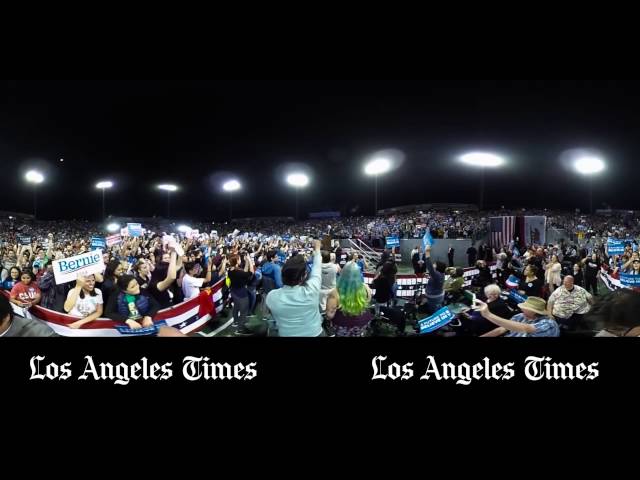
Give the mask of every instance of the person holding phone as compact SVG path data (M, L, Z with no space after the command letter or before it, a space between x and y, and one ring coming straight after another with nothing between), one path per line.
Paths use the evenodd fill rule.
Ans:
M537 297L529 297L525 302L518 305L522 313L516 315L509 319L502 318L490 312L488 304L479 300L475 300L474 307L483 317L498 327L481 336L486 337L496 337L500 336L515 337L557 337L561 334L558 324L548 313L546 303L544 299Z

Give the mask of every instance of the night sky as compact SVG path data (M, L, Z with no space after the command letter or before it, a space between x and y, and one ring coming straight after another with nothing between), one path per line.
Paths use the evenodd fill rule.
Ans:
M98 180L109 179L117 183L107 197L107 213L135 216L166 215L166 195L154 188L159 183L177 183L182 189L172 197L172 216L188 219L225 220L228 215L228 196L221 193L221 181L233 173L243 184L244 190L234 196L234 217L294 214L294 192L283 183L283 165L295 162L308 164L312 173L312 185L300 194L300 212L331 210L364 214L373 213L373 180L362 175L363 161L375 150L396 148L407 156L403 166L380 179L379 208L426 202L478 202L478 171L459 165L455 157L470 150L497 151L508 159L507 167L487 174L485 204L491 206L588 209L588 181L561 165L560 154L570 148L595 148L602 152L609 168L594 181L594 207L606 202L615 208L639 208L634 155L640 147L640 90L634 81L425 81L301 81L0 81L0 162L3 180L0 192L0 210L32 212L32 189L24 180L24 172L37 165L48 178L38 189L38 217L48 219L84 218L98 221L101 216L101 196L94 186Z

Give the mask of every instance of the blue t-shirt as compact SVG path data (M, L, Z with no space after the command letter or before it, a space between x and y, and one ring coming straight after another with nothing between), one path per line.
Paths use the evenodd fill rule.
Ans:
M515 332L510 332L505 336L510 337L559 337L560 333L559 327L555 320L544 317L540 317L534 320L529 320L521 313L512 317L511 320L516 322L529 324L534 326L536 330L534 333Z

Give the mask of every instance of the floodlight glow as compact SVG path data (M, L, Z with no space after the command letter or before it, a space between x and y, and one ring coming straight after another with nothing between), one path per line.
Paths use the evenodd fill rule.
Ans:
M119 232L120 230L120 225L116 223L112 223L108 225L107 226L106 228L108 232L112 233Z
M162 185L158 185L157 189L164 190L170 192L174 192L178 190L178 187L175 185L168 184L164 184Z
M380 175L386 173L391 170L392 166L392 161L385 157L379 157L372 160L365 165L365 173L368 175Z
M241 184L236 180L232 180L225 182L222 189L228 192L231 192L239 190L241 188Z
M582 157L577 159L574 164L576 171L584 175L592 175L600 172L604 170L605 166L604 162L601 158L597 157Z
M287 176L287 183L292 186L297 187L304 187L308 185L309 181L309 177L302 173L295 173Z
M497 155L491 153L479 152L472 152L461 156L460 159L465 164L478 167L489 168L493 168L501 166L505 163L505 159Z
M180 233L187 233L191 231L191 228L188 226L184 225L180 225L177 229Z
M44 177L40 172L34 171L33 170L26 173L25 178L28 182L36 184L42 183L44 181Z
M97 189L105 189L112 188L113 186L113 182L109 181L103 181L96 184L96 186Z

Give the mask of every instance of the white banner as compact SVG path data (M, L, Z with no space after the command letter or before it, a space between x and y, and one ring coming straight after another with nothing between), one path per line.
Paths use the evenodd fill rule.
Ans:
M105 267L102 256L102 250L98 249L87 253L52 262L56 282L58 285L77 280L78 275L90 275L96 273L100 273L104 271Z

